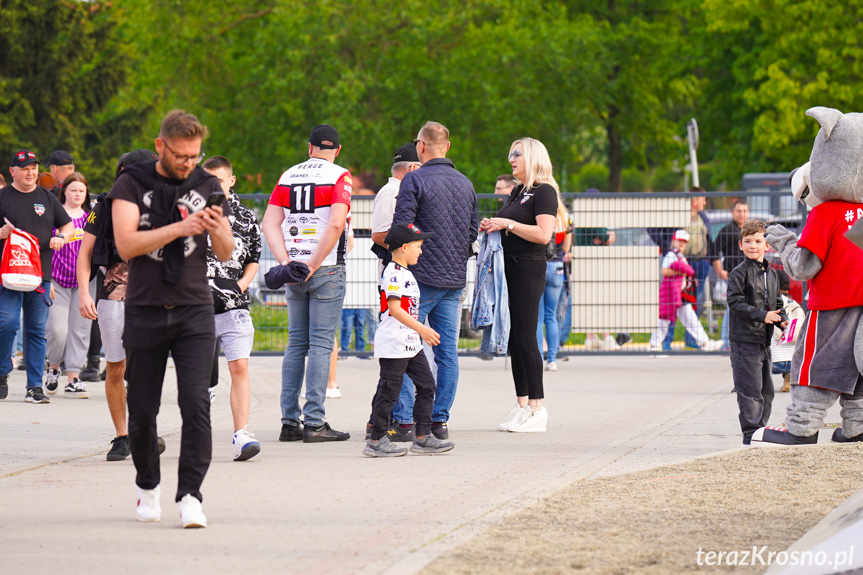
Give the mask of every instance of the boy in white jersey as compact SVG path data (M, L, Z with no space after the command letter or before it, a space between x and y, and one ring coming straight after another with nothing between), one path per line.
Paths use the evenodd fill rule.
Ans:
M454 447L453 443L437 439L431 432L431 419L436 385L422 347L422 338L434 346L440 343L439 333L418 322L420 292L415 278L407 266L416 264L421 253L423 240L435 234L422 232L415 224L394 224L384 239L392 255L392 260L384 269L380 286L382 320L375 336L375 355L380 361L380 378L373 402L371 438L367 442L362 454L371 457L389 457L406 455L408 449L397 446L389 441L386 432L389 427L392 409L398 397L405 372L413 380L416 390L416 400L414 406L415 438L410 448L411 453L432 454L447 452Z

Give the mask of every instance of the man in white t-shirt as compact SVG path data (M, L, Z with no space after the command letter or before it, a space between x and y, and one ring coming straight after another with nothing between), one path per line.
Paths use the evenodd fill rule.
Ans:
M417 169L421 166L416 149L416 145L411 142L401 147L395 152L389 180L376 194L373 205L372 229L373 251L379 258L378 278L380 278L384 265L389 262L390 258L384 239L391 226L395 209L401 181L406 174Z

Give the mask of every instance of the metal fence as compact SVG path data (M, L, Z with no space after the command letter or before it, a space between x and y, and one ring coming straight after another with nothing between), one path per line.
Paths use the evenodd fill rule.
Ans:
M570 299L566 304L560 355L613 352L647 352L650 335L658 328L659 289L661 278L660 262L671 235L675 229L697 230L703 220L691 212L692 197L705 197L709 240L706 255L699 264L706 273L700 292L698 315L711 338L718 339L725 308L724 281L718 278L713 262L718 256L712 247L724 228L732 221L730 207L739 198L749 205L749 219L782 224L796 232L801 229L806 217L805 206L795 202L789 193L752 192L662 193L564 194L571 211L574 231L568 277ZM352 200L351 220L355 238L354 249L346 256L347 287L343 315L365 320L365 326L337 334L340 342L344 333L350 341L350 355L371 354L379 302L377 279L379 262L371 251L371 224L373 196L354 196ZM287 343L288 316L283 291L275 292L265 289L263 274L276 263L265 241L258 278L250 285L255 300L251 311L256 330L254 351L258 354L282 353ZM467 315L472 297L476 260L470 259L467 273L467 296L463 307L459 349L461 354L478 354L480 342L479 335L469 330ZM480 218L493 216L502 204L503 196L482 195L480 199ZM239 195L242 202L262 218L269 194ZM678 323L671 352L685 352L683 326ZM805 286L792 284L792 296L804 305ZM355 349L357 329L361 329L365 340L364 349ZM768 253L772 266L782 268L775 253ZM702 247L694 240L688 249L698 251ZM690 264L700 259L692 255Z

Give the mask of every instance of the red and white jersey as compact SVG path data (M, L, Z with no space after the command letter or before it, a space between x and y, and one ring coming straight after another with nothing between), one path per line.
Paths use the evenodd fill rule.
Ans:
M412 273L407 269L394 262L390 262L385 269L382 276L380 286L381 308L381 322L375 334L374 347L374 357L379 358L412 358L422 350L422 342L418 333L413 329L404 325L390 315L388 301L392 298L398 298L400 306L405 311L414 319L418 319L420 299L420 291L417 283Z
M827 201L812 209L797 242L797 246L806 248L817 256L823 264L821 271L809 281L809 292L807 308L811 310L829 310L852 307L863 306L863 252L849 240L844 235L863 214L863 205L838 201Z
M294 166L283 173L271 196L269 204L282 207L284 211L283 233L286 248L291 259L306 262L310 260L330 219L332 204L344 204L350 209L352 181L349 171L329 161L317 158L311 158L307 161ZM322 266L344 264L347 233L347 226L333 249L322 262Z

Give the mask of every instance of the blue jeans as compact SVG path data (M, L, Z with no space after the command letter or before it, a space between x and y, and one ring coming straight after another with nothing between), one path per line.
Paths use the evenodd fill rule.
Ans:
M547 347L546 362L556 362L556 357L560 344L560 327L557 316L558 306L564 286L564 280L563 263L559 261L549 261L547 265L545 290L539 301L539 320L537 328L537 337L540 353L543 348L543 324L545 328L545 336Z
M47 346L45 332L50 306L49 294L50 282L45 281L41 283L42 294L36 291L22 292L0 288L0 376L9 374L12 369L11 357L17 332L21 326L21 313L23 309L24 355L27 377L27 388L41 387Z
M342 351L348 351L351 337L351 331L355 331L355 350L361 352L365 350L365 321L367 314L367 310L354 308L346 308L341 311L340 345Z
M335 335L345 293L345 266L337 265L320 267L309 280L285 287L289 317L289 338L282 365L282 387L280 400L283 424L298 425L300 417L299 395L305 375L306 389L306 401L302 411L305 425L319 426L323 424L325 413L324 402L329 371L329 361L334 345ZM309 364L306 369L306 356Z
M459 303L463 288L437 288L419 283L420 291L420 305L418 321L423 324L428 317L429 326L440 334L440 344L434 347L434 360L437 368L436 391L432 416L432 422L446 422L449 418L449 411L454 401L458 382L459 372L457 349L458 339L457 327L460 311ZM398 423L405 424L413 423L414 400L415 395L413 382L405 375L398 401L393 411L393 417Z
M727 346L729 345L729 339L730 317L730 308L726 303L726 308L722 323L721 329L721 333L720 338L724 341L724 345Z

